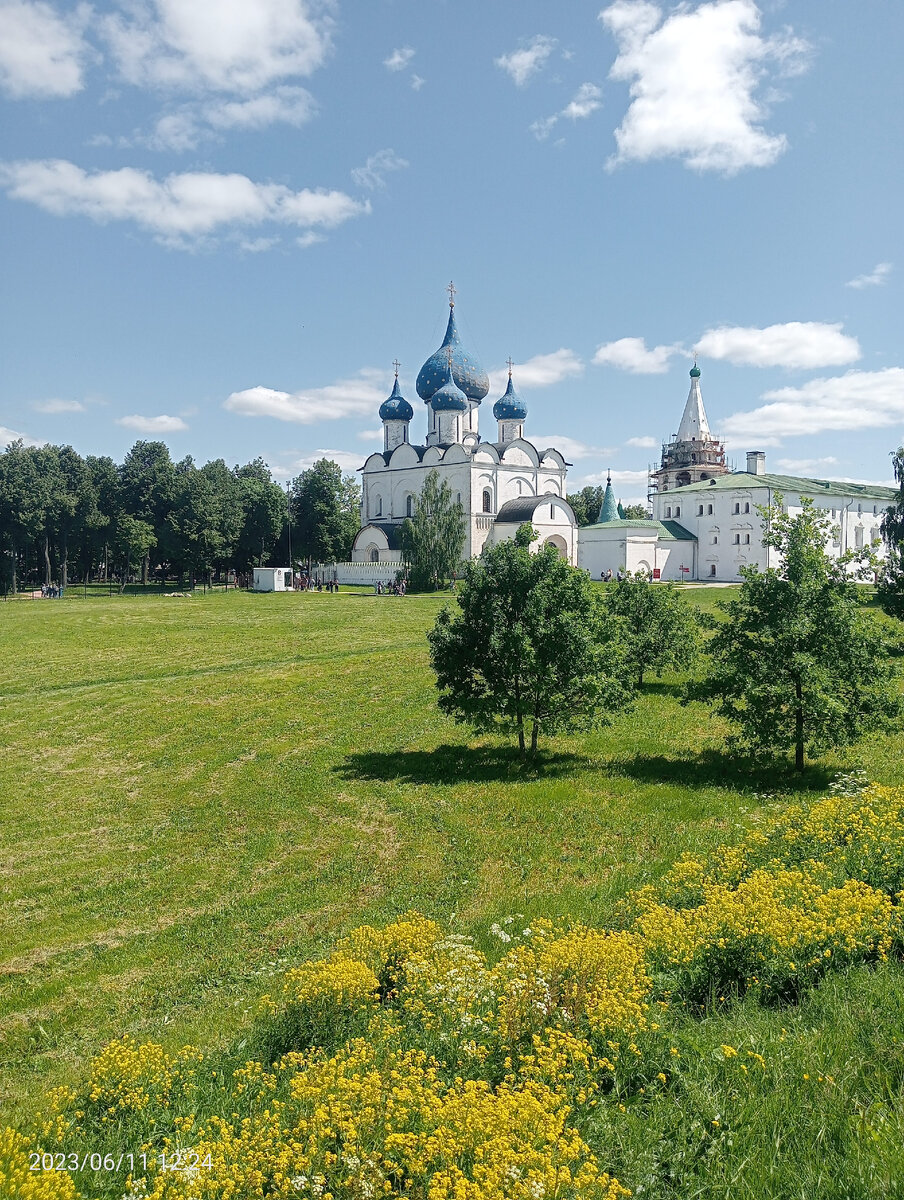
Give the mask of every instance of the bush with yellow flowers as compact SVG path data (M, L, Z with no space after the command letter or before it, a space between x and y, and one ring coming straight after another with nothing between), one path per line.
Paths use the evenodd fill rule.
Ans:
M831 968L880 961L904 944L899 907L904 841L904 790L871 787L854 794L831 796L806 811L796 806L705 862L689 857L677 863L657 888L641 889L629 898L623 929L609 930L535 920L517 934L505 934L506 952L492 963L465 937L447 935L437 923L411 913L382 928L362 926L337 943L327 956L287 971L279 991L264 1000L244 1058L208 1057L189 1047L173 1054L123 1037L98 1054L83 1090L53 1092L33 1149L47 1152L105 1138L139 1146L147 1154L145 1174L116 1184L96 1176L81 1196L160 1200L246 1200L262 1196L361 1200L398 1194L418 1200L612 1200L627 1193L591 1146L599 1115L679 1084L683 1058L664 1031L676 1005L696 1007L756 989L764 1000L794 1000ZM35 1180L21 1174L22 1142L6 1139L0 1159L0 1181L14 1180L1 1195L75 1200L77 1190L65 1172ZM745 1060L761 1061L752 1049L737 1070L747 1089L757 1086ZM721 1056L732 1063L739 1052L726 1044Z

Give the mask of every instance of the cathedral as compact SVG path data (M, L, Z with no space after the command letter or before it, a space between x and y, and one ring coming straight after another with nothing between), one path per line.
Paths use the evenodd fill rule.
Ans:
M479 429L479 410L490 389L488 376L460 338L455 319L455 289L450 284L449 317L443 344L426 360L416 379L416 392L425 409L426 431L423 441L411 441L414 406L402 395L398 379L378 412L383 426L383 449L370 455L362 468L361 527L353 543L352 562L330 566L328 573L346 583L388 581L401 566L400 529L410 515L430 471L435 471L464 509L465 531L462 559L473 558L486 547L514 537L520 525L530 522L540 535L534 546L551 545L567 560L597 579L623 571L639 571L661 580L738 583L744 566L756 565L761 569L776 565L776 552L765 545L761 510L781 495L787 512L800 512L803 497L811 498L833 524L828 553L833 556L871 547L881 555L881 517L897 493L881 486L768 473L763 451L747 451L744 471L727 464L724 443L710 430L701 389L701 371L695 362L690 372L690 388L677 432L663 443L660 462L651 469L649 483L650 516L646 519L626 519L609 480L597 522L579 529L566 496L567 463L558 449L536 447L525 435L527 408L515 385L510 360L507 388L492 406L496 437L485 441Z
M515 385L510 361L508 385L493 406L494 440L484 440L479 429L479 410L489 391L489 378L474 355L463 346L456 324L454 290L450 285L449 317L443 344L426 360L416 379L416 393L425 408L426 432L423 442L412 441L411 425L415 417L413 405L400 392L397 363L394 388L378 412L383 425L383 449L368 456L362 470L362 524L352 548L352 563L401 564L399 534L403 521L411 515L428 473L435 470L465 510L464 560L479 555L484 547L513 537L522 523L530 522L540 534L539 544L550 544L573 565L577 562L577 528L574 514L566 499L567 462L556 448L538 448L523 434L528 410Z

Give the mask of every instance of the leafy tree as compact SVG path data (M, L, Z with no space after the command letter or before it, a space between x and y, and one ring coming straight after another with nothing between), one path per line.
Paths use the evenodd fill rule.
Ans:
M89 456L85 459L90 478L90 487L92 506L86 515L83 533L87 577L91 576L92 564L102 563L104 579L108 578L108 561L111 541L120 509L120 484L117 466L109 456Z
M162 442L151 442L140 440L129 451L119 471L123 510L134 517L151 525L156 540L148 546L148 554L155 544L164 557L170 544L169 537L171 525L168 520L175 488L175 471L168 447ZM149 557L142 561L142 582L147 583Z
M783 511L781 495L776 495L774 505L760 509L765 525L764 544L781 552L781 566L761 572L754 566L741 569L744 580L738 598L724 605L728 620L720 625L710 644L711 665L707 679L694 691L698 698L707 699L738 728L732 741L759 754L794 750L796 770L803 770L805 751L815 755L831 747L849 744L866 732L892 723L901 714L888 649L877 626L863 615L857 585L847 574L847 562L828 558L824 549L831 522L806 498L802 498L803 511L793 518Z
M268 562L275 542L279 537L285 523L286 509L286 497L279 485L273 480L270 470L261 457L237 469L235 473L242 510L242 522L235 550L236 565L243 571L254 565L263 566Z
M447 584L459 571L465 537L464 512L460 501L454 501L447 481L440 483L437 470L432 470L427 475L422 491L415 501L413 515L403 523L401 531L402 554L409 567L410 588L415 591L434 590Z
M568 495L567 500L574 512L578 525L582 527L596 523L603 501L605 489L601 486L592 486L588 485L578 492Z
M651 520L651 512L642 504L625 505L623 509L625 519L632 520Z
M636 675L637 686L642 687L645 672L659 673L668 669L685 669L692 664L699 648L699 620L672 584L654 584L649 582L645 573L633 574L629 573L606 590L605 601L608 611L622 620L626 641L626 655Z
M522 754L526 747L526 730L530 727L530 752L535 753L540 732L602 726L629 701L632 691L618 622L608 617L600 596L585 575L562 560L553 546L531 553L530 544L537 536L531 525L523 525L514 539L486 549L480 558L467 563L456 614L444 608L428 636L432 665L437 677L440 709L478 731L500 728L516 732Z
M904 446L900 446L892 455L894 474L899 486L895 502L886 511L883 517L881 528L888 552L887 560L879 576L877 594L882 606L888 614L904 620Z
M146 563L150 552L156 543L153 527L149 522L140 520L122 512L118 518L114 532L113 543L114 556L121 566L121 591L125 586L131 573L136 571L141 564Z
M0 460L0 534L3 542L5 577L13 593L17 592L19 575L19 560L27 555L28 547L37 541L45 528L49 497L49 491L37 447L25 447L20 438L10 444Z
M71 544L77 546L89 515L95 507L91 474L84 460L71 446L63 446L56 449L55 487L51 500L51 515L52 529L59 561L60 581L65 587L69 581L69 556Z
M352 544L360 524L360 488L352 476L343 477L339 465L332 460L321 459L295 479L292 486L293 548L296 554L316 562L330 563L350 559Z

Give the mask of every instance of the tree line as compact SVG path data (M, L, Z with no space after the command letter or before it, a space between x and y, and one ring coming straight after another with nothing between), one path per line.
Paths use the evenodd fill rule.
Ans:
M164 442L137 441L119 465L109 456L81 455L70 446L26 446L21 440L11 443L0 456L0 591L13 593L36 582L45 584L137 579L173 579L190 584L232 571L242 573L275 560L288 563L290 538L293 560L331 561L348 557L358 524L359 492L353 477L343 477L337 463L322 459L296 477L284 492L261 457L230 468L222 458L199 465L189 456L175 463Z

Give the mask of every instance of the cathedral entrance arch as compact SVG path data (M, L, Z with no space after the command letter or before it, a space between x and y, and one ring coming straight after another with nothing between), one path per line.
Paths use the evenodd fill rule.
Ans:
M568 556L568 551L567 544L564 538L559 535L552 535L546 539L544 545L551 546L558 552L559 556L567 560Z

